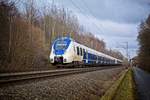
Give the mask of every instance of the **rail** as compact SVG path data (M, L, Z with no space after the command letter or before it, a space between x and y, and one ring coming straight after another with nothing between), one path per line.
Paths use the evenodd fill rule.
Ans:
M0 74L0 84L12 82L27 80L34 79L42 78L47 77L63 76L66 75L75 74L89 72L99 70L107 69L117 67L115 66L110 66L106 67L106 66L104 67L98 67L82 68L66 69L53 70L41 71L36 71L26 72L10 73L6 73Z

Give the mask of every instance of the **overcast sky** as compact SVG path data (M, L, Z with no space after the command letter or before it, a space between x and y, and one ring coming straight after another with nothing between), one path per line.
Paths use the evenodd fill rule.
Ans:
M78 18L80 24L84 26L86 30L92 32L93 34L106 42L108 48L117 49L122 51L125 55L125 50L121 48L120 47L124 45L125 47L125 42L128 42L129 44L129 52L131 56L131 57L135 55L136 55L136 51L138 48L138 42L136 41L138 33L138 30L140 22L145 20L148 16L150 13L150 0L54 0L54 3L59 6L64 7L72 11ZM50 4L52 1L53 0L49 0Z

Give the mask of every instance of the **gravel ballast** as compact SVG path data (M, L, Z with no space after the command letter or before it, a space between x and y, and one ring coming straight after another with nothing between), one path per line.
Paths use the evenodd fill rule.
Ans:
M112 69L100 70L98 71L90 72L79 74L67 76L51 79L47 79L39 81L35 81L22 84L19 84L7 86L1 86L0 89L0 100L94 100L99 100L100 98L104 93L113 83L119 76L119 74L122 70L124 68L114 68Z

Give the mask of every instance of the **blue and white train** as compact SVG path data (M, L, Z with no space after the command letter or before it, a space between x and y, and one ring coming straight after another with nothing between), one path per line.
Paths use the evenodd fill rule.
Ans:
M56 39L53 44L52 47L50 55L50 62L53 64L60 64L58 65L62 64L64 65L68 64L89 65L95 65L93 64L102 65L118 65L122 64L122 60L120 60L116 58L112 57L101 52L99 52L95 50L81 44L76 42L72 38L68 37L62 37L57 39Z

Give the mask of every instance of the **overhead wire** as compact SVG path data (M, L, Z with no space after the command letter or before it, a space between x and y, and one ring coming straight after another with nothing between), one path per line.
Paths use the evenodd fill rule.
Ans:
M90 14L92 16L96 18L96 17L92 11L91 9L90 11L90 9L86 3L84 2L86 1L81 0L84 4L86 8L86 9L83 10L87 11L85 10L87 9ZM78 9L80 9L78 10L82 13L86 13L82 10L81 9L81 8L77 6L75 2L72 0L70 0L72 4L73 5ZM101 29L101 28L98 27L96 23L92 21L92 23L96 26L97 30L101 32L102 33L103 33ZM87 14L83 15L88 19L90 20L89 16Z
M86 0L81 0L88 10L92 16L96 18L95 14L93 12L89 7L85 1ZM100 24L102 28L104 26ZM97 26L97 25L96 24L96 26ZM99 27L98 26L98 28L99 28ZM101 30L101 29L100 28L100 30Z

